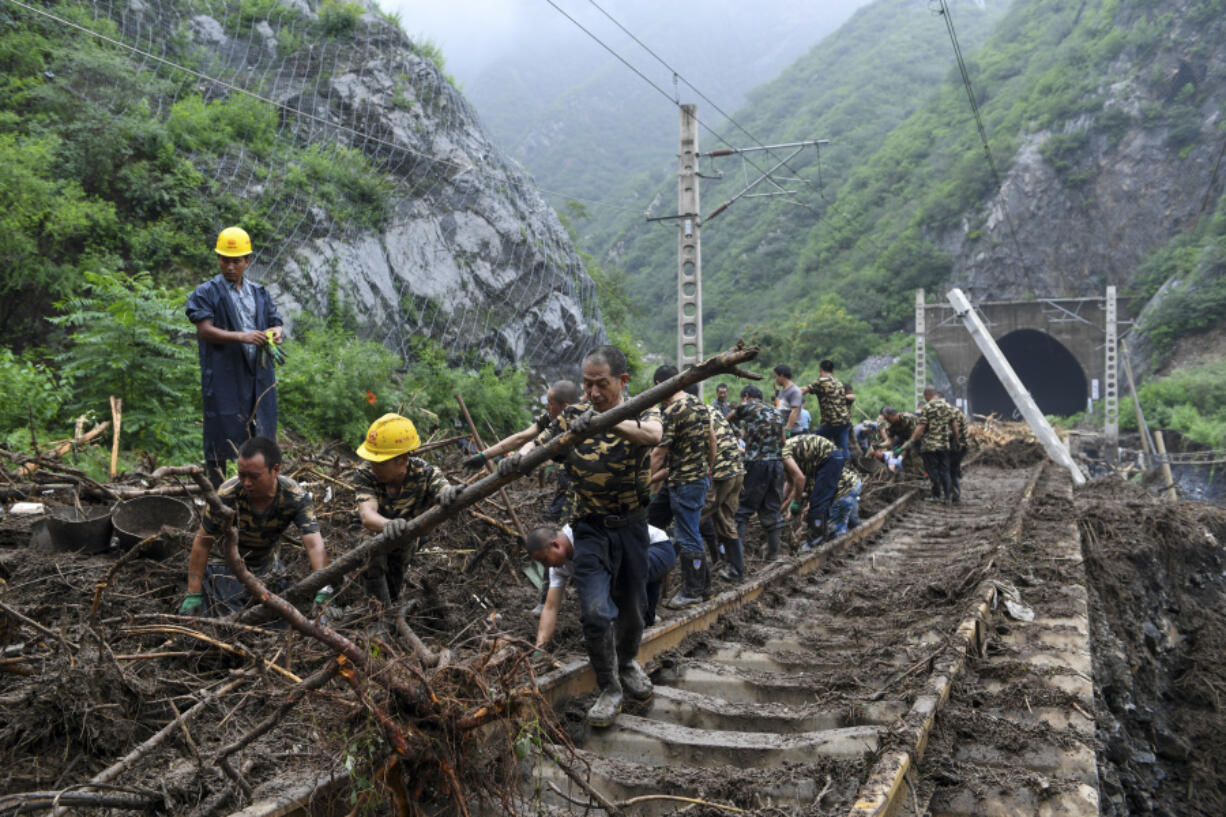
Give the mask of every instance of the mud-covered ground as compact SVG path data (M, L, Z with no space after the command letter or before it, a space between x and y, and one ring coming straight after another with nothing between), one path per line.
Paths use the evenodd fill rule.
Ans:
M1199 815L1210 817L1226 814L1226 620L1226 513L1219 507L1193 502L1168 503L1129 483L1099 479L1077 492L1076 503L1090 592L1098 736L1102 744L1099 761L1103 817Z

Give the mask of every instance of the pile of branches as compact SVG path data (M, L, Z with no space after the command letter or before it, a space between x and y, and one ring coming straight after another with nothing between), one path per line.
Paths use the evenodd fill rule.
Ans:
M371 560L430 530L591 435L605 431L668 394L716 374L742 373L737 366L757 352L738 346L592 419L583 434L569 433L531 452L509 473L489 475L470 485L448 509L435 507L411 521L399 541L376 535L279 593L249 571L238 552L233 510L223 505L198 467L159 468L150 479L184 481L162 487L200 496L221 523L215 546L257 605L227 619L203 619L160 613L101 616L114 579L156 536L139 543L104 571L95 566L92 588L55 566L46 577L28 578L10 567L21 559L0 560L0 706L16 715L0 723L0 751L14 760L1 775L0 816L50 810L52 814L95 808L213 816L264 797L300 798L308 792L343 791L354 814L379 800L400 816L447 809L465 816L481 802L508 813L523 810L515 760L535 747L576 777L564 755L573 747L537 690L528 644L498 633L495 624L446 650L432 650L414 634L401 610L383 617L376 627L344 632L300 612L323 585L352 581ZM39 581L89 597L88 610L70 616L68 594L35 594L39 601L20 608L7 600ZM114 499L114 485L92 484L81 474L77 486ZM58 764L45 771L38 764L56 745L64 748ZM98 757L114 757L116 745L133 748L100 770ZM66 467L37 454L39 470ZM179 586L181 564L171 584L129 598ZM151 569L154 584L166 577ZM14 787L14 779L39 785Z

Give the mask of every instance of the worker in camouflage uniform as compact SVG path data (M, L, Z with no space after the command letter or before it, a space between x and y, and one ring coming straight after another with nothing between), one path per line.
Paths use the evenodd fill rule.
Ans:
M448 506L459 494L464 486L452 486L438 468L410 454L421 444L412 420L390 412L376 420L369 428L364 441L357 449L357 454L367 461L354 474L355 501L362 526L369 532L401 540L410 521L437 504ZM399 543L395 548L373 559L364 576L367 591L385 607L399 599L406 568L420 546L420 539L413 538Z
M845 463L838 482L830 512L830 535L833 537L860 526L859 505L862 483L858 474L850 463Z
M506 438L463 460L462 465L467 471L475 471L494 458L506 454L513 458L528 452L535 446L535 439L552 424L553 420L568 406L578 401L579 395L577 386L571 380L558 380L547 390L545 408L529 427ZM568 521L569 513L567 500L569 483L564 471L560 471L557 483L557 488L546 515L553 522ZM518 459L513 459L511 467L518 463Z
M833 376L834 364L829 360L822 360L819 365L820 374L818 379L800 391L804 394L815 394L818 400L820 415L820 423L815 433L836 443L845 461L850 459L849 444L848 438L851 425L850 407L856 398L850 386L846 385Z
M238 535L238 549L248 569L276 592L284 582L285 570L276 553L280 537L290 524L296 525L312 569L319 570L327 566L328 559L311 497L293 480L281 475L282 453L275 441L262 437L253 437L244 442L237 452L238 476L223 482L217 492L222 503L236 511L235 525ZM189 555L187 593L179 612L185 615L209 614L218 617L241 609L247 602L247 591L224 563L210 563L210 550L221 528L222 518L206 504L202 511L201 527L196 533ZM318 615L331 601L333 590L326 585L316 594L314 615Z
M801 550L810 550L828 536L829 515L844 465L842 454L831 440L817 435L804 435L788 439L782 453L788 488L783 498L785 519L790 519L792 510L791 501L801 502L808 486L812 486L808 494L808 512L806 516L806 540Z
M748 520L756 513L767 540L764 558L771 562L779 557L782 522L780 514L784 481L782 450L784 435L782 419L778 411L763 401L763 393L757 386L747 385L741 390L741 403L729 415L730 422L740 426L745 445L744 454L745 473L739 505L735 515L738 541L744 545Z
M931 501L946 502L950 501L952 494L950 467L951 436L953 432L953 409L939 394L933 386L927 385L923 392L925 403L919 414L917 424L912 436L903 446L904 451L918 446L932 486Z
M572 522L575 584L578 592L585 645L601 691L586 717L591 726L610 725L621 709L623 691L640 700L652 697L652 683L636 660L643 629L647 579L649 538L645 510L649 500L650 456L663 434L659 410L654 406L606 431L583 440L564 454L563 465L570 477L576 505ZM584 400L567 407L536 440L541 445L569 431L583 437L595 412L605 412L621 404L629 377L624 354L614 346L602 346L587 355L582 365Z
M712 410L718 412L722 417L726 418L733 408L729 402L729 388L726 383L721 383L716 386L716 399L711 405Z
M713 553L722 552L726 563L720 571L721 578L736 583L742 581L745 575L743 548L735 520L743 485L745 472L743 457L735 430L720 412L711 410L710 420L716 443L715 460L711 470L711 486L702 512L703 528L712 527L716 546Z
M900 412L891 406L884 406L881 415L886 424L883 431L885 445L882 454L893 472L895 466L891 465L894 458L889 457L889 453L902 457L901 463L904 473L919 474L923 471L922 461L916 448L903 448L913 435L918 421L915 414L908 412Z
M952 418L952 428L950 454L951 502L958 503L961 499L962 462L968 449L968 423L965 413L956 406L951 406Z
M700 531L701 515L711 483L709 475L715 459L716 443L709 410L695 395L679 390L661 401L662 437L650 460L653 476L666 471L668 497L673 526L673 539L678 549L683 587L664 604L671 609L680 609L698 604L710 595L710 568ZM654 372L654 382L658 384L678 375L677 367L665 364Z

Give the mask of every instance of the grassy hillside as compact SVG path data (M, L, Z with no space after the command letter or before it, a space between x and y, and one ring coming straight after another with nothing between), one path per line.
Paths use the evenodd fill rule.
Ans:
M996 190L954 60L944 21L926 4L884 0L865 9L776 80L755 92L736 118L766 142L829 137L835 144L794 161L796 201L742 201L705 226L703 251L707 345L719 346L762 325L787 326L803 315L839 306L880 334L907 327L913 288L944 283L954 266L941 241L953 233L975 242L990 214L985 204ZM1177 157L1205 138L1202 124L1220 104L1223 79L1218 55L1226 16L1226 2L1088 0L1078 4L1045 0L1016 0L1010 5L953 4L953 15L994 157L1005 175L1027 135L1050 130L1041 150L1045 161L1059 173L1074 202L1096 161L1130 129L1145 128L1161 133L1166 154ZM617 230L592 237L628 271L631 296L652 308L647 341L663 352L671 347L675 239L672 231L627 223ZM743 184L740 167L724 165L737 179L703 183L704 212L709 212ZM1111 87L1124 80L1145 89L1137 106L1119 105ZM1186 85L1178 82L1181 55L1200 68ZM672 194L665 185L660 194L670 203Z

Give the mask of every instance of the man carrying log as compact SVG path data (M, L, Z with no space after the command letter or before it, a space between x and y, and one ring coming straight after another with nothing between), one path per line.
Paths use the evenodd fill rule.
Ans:
M393 538L400 538L409 521L436 504L447 507L459 494L464 486L452 486L439 469L419 458L409 456L421 443L412 420L390 412L376 420L369 428L364 441L355 452L369 462L357 470L354 476L356 502L360 520L365 529L375 534L384 533ZM407 565L419 548L420 538L411 538L391 550L372 559L364 577L368 592L384 606L389 606L399 598Z
M562 463L571 480L576 505L573 518L574 580L578 591L585 644L601 693L587 714L588 722L597 728L610 725L622 708L623 690L639 700L651 697L652 683L636 660L642 633L646 596L648 537L646 507L649 500L649 457L662 435L660 412L650 405L634 419L623 420L609 431L584 439L565 453ZM602 346L587 355L582 365L584 400L565 409L536 440L540 446L567 432L584 433L597 412L606 412L621 404L629 378L625 355L614 346Z
M274 440L254 436L238 449L238 476L223 483L217 492L222 503L237 510L238 549L251 572L264 578L267 585L284 576L285 568L277 557L276 546L281 535L293 523L302 536L303 545L313 571L327 567L328 559L311 498L294 480L280 475L283 454ZM240 610L247 602L247 592L225 563L209 563L210 550L221 528L221 521L207 505L189 555L187 594L178 612L185 615L199 615L207 612L216 617ZM317 607L326 606L332 597L332 588L326 585L317 592L314 599Z

